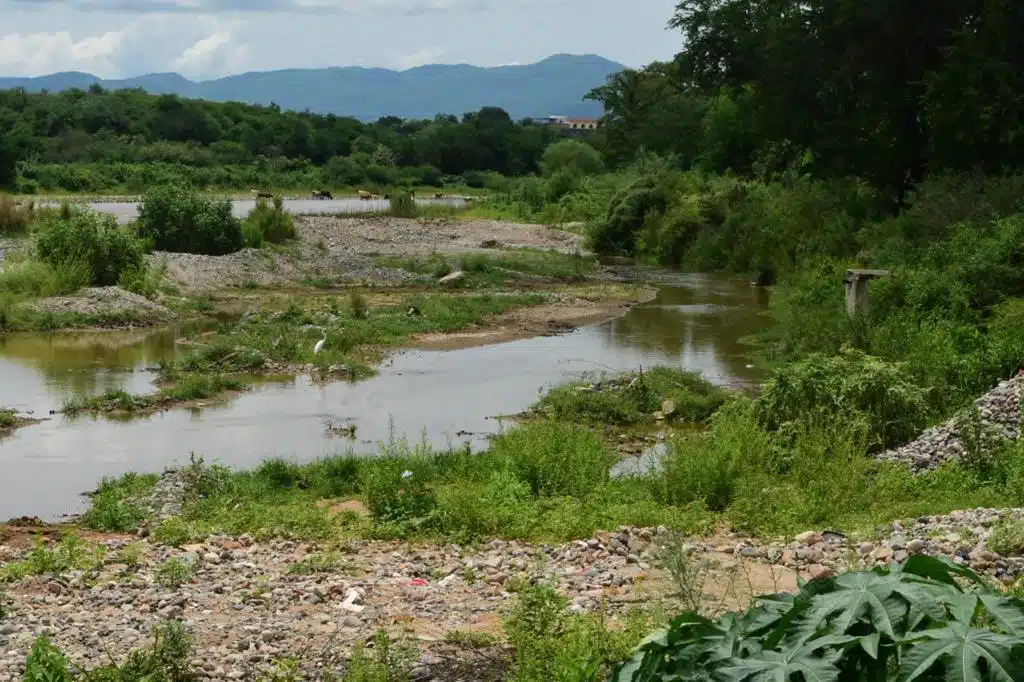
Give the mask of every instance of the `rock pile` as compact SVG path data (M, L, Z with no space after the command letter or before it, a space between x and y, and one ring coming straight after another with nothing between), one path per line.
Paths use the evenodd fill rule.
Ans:
M928 429L916 440L903 446L880 453L876 456L879 460L906 463L919 472L936 468L945 461L961 459L966 451L961 425L964 415L959 415L942 424ZM982 425L995 435L1010 439L1018 439L1020 432L1021 410L1021 399L1024 394L1024 376L1018 376L1001 383L992 390L974 402L980 413ZM994 436L984 436L989 439Z

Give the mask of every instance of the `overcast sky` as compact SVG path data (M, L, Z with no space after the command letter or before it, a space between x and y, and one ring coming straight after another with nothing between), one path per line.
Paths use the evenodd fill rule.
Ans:
M253 70L356 65L403 69L427 63L465 63L484 65L531 63L555 53L596 53L633 67L671 57L678 49L679 35L664 28L678 0L352 0L0 0L0 76L33 76L71 69L110 78L173 70L196 80Z

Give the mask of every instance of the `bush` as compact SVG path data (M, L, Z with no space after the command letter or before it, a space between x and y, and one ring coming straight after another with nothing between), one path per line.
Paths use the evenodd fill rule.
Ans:
M656 367L639 374L629 374L609 379L557 387L545 395L533 408L547 414L556 420L603 424L628 424L653 421L655 412L667 409L667 413L662 415L666 421L704 422L727 400L728 392L713 385L698 374L668 367Z
M293 217L283 210L281 198L275 198L272 205L264 201L258 201L255 208L244 221L243 230L245 245L252 248L261 248L265 242L279 244L296 237L296 232Z
M616 457L605 448L599 436L589 429L580 426L544 421L517 428L495 439L488 455L526 484L535 497L570 495L583 497L608 479L608 472Z
M926 391L915 384L903 365L884 361L855 350L847 349L832 358L815 353L776 372L756 401L757 415L762 426L775 430L803 421L821 418L827 421L844 421L863 420L875 447L887 448L907 442L917 436L925 427L929 413Z
M542 173L546 176L551 176L560 171L567 171L574 177L598 174L603 170L604 166L600 153L592 146L580 140L572 139L565 139L551 144L546 149L540 162Z
M61 283L60 288L65 290L74 283L98 286L116 285L122 277L143 272L146 266L141 242L128 230L118 226L114 216L87 211L75 211L67 215L54 216L43 222L36 234L35 246L39 259L54 269Z
M206 199L183 187L165 186L150 190L143 198L138 221L139 235L150 240L154 249L166 251L213 255L222 255L240 250L245 242L241 222L233 216L231 202Z
M798 595L778 594L760 598L757 604L744 613L726 613L713 622L691 611L677 617L667 629L645 639L629 660L616 670L612 682L660 682L666 680L896 680L935 682L942 680L1024 680L1024 601L994 591L976 574L947 560L915 555L904 563L805 583ZM971 592L961 588L956 579L971 581Z
M600 253L614 253L633 254L636 249L637 236L643 228L647 218L665 212L669 200L662 186L660 177L656 175L649 175L641 178L616 195L609 206L604 220L593 226L589 235L591 246Z
M418 214L418 207L413 196L408 192L397 192L390 197L389 204L389 215L402 218L415 218Z

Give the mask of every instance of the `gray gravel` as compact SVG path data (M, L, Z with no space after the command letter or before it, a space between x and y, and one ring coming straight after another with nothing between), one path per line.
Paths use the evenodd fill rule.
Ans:
M962 413L944 423L928 429L916 440L901 447L880 453L876 456L879 460L906 463L916 471L926 471L937 467L944 462L962 458L966 451L962 436L962 421L966 413ZM1002 382L989 392L974 401L986 430L991 433L982 440L983 445L991 446L991 440L1000 438L1016 439L1020 436L1021 398L1024 393L1024 376L1018 376Z

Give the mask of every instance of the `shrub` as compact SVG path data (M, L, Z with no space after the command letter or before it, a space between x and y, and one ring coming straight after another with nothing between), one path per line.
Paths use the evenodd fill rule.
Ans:
M551 176L560 171L569 171L573 177L577 177L596 174L601 172L604 166L600 153L591 145L580 140L572 139L565 139L551 144L546 149L540 162L542 173L546 176Z
M655 633L638 646L632 658L616 669L612 682L659 682L665 680L896 680L927 682L949 679L980 681L1024 679L1024 601L992 591L978 575L947 560L915 555L904 563L802 584L799 595L777 594L761 598L756 605L744 613L728 613L713 621L689 611L676 618L666 630ZM971 591L964 591L955 579L971 581Z
M779 429L802 420L822 418L847 421L862 419L866 422L871 439L876 446L884 448L904 443L915 437L923 430L928 418L927 392L914 383L903 365L884 361L855 350L846 349L835 357L812 354L777 371L756 401L758 420L768 429Z
M231 202L206 199L187 189L173 186L165 186L152 189L143 197L138 222L139 234L150 241L154 249L166 251L213 255L222 255L240 250L245 245L241 222L232 215Z
M275 198L272 205L264 201L258 201L256 206L246 219L243 225L245 245L254 248L261 248L264 242L279 244L296 237L296 232L293 217L283 210L281 198Z
M399 192L392 195L389 201L389 215L402 218L415 218L418 214L418 208L414 198L409 192Z
M649 175L639 179L615 196L608 208L605 218L593 227L590 236L590 242L593 248L600 253L620 253L631 254L635 252L637 236L644 226L645 220L650 216L663 213L668 205L668 198L661 184L661 178L656 175Z
M698 374L668 367L657 367L639 374L629 374L609 379L557 387L544 396L533 409L545 412L556 420L603 424L626 424L653 421L655 412L667 409L667 413L663 415L666 421L704 422L725 402L729 394L724 390L714 386Z
M526 425L508 432L495 439L488 455L510 471L527 486L535 497L559 496L563 495L584 496L607 480L609 469L616 459L604 446L599 436L585 427L555 422L545 421Z
M62 213L43 222L36 235L36 249L39 259L52 267L63 281L60 288L67 289L69 282L99 286L116 285L123 276L144 271L145 263L142 244L131 232L117 225L115 216L86 211L75 211L66 216Z

